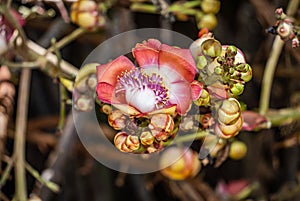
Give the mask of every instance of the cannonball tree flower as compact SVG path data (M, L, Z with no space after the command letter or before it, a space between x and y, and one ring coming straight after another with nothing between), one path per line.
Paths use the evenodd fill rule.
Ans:
M162 43L155 39L150 39L142 43L138 43L132 50L133 55L139 67L136 67L126 56L121 56L108 63L97 66L97 78L98 82L96 90L98 98L101 102L112 104L125 113L131 115L147 115L155 113L172 113L176 112L181 115L186 114L190 108L193 97L198 97L202 89L200 84L199 87L190 87L193 81L197 71L195 62L189 50L170 46Z

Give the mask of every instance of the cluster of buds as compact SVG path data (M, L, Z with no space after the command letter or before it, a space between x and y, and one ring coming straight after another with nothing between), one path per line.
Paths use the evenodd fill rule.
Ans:
M298 37L299 33L299 27L294 25L294 22L292 18L290 18L284 13L282 8L279 8L275 10L275 12L277 19L275 26L269 27L267 30L268 33L279 35L281 39L285 41L290 40L292 41L292 47L294 47L294 48L299 46L299 41Z
M215 132L217 136L227 139L237 135L242 128L243 120L241 114L241 110L239 102L234 98L230 98L222 101L221 106L218 108L217 113L217 122L215 126Z
M197 25L199 29L204 28L208 28L209 30L213 30L217 25L218 22L216 16L220 9L220 4L221 4L219 0L204 0L202 1L201 2L201 8L203 12L198 12L196 16Z
M90 111L93 109L94 103L94 93L97 82L97 78L95 72L95 67L99 64L93 63L84 66L77 76L75 81L74 86L69 86L73 82L66 80L68 79L60 79L61 82L68 88L73 88L73 100L74 108L79 111Z
M173 117L171 115L162 113L152 115L149 117L131 117L125 114L120 110L112 110L112 107L104 103L101 107L101 111L108 115L108 123L114 130L121 131L115 135L114 140L114 144L119 150L123 152L146 153L152 153L160 150L164 147L164 143L175 136L176 128Z
M71 8L71 12L70 13L72 22L83 28L91 30L99 28L105 26L106 20L105 21L104 11L103 7L99 4L92 0L80 0L73 3Z
M186 149L175 147L171 147L163 153L163 154L160 161L161 173L166 177L170 179L177 180L182 180L193 177L198 174L201 168L201 164L198 158L198 154L192 150L190 149ZM176 159L176 161L172 160Z
M244 90L244 84L252 79L252 69L250 65L246 63L243 53L239 49L234 46L221 45L221 43L213 37L211 33L204 29L200 31L200 38L190 45L190 49L197 63L197 66L200 72L198 80L201 81L207 85L209 90L212 92L216 91L215 95L223 98L227 98L230 96L238 96L242 94Z

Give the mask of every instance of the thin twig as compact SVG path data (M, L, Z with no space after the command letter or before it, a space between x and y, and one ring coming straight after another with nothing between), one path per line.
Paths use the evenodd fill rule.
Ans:
M2 176L0 182L0 188L2 188L5 184L10 175L10 173L12 169L14 163L15 157L16 156L12 156L11 158L4 156L3 157L3 162L4 160L7 164L7 165L2 174Z
M265 70L262 83L261 95L260 97L259 112L260 114L265 115L269 107L270 97L272 84L275 70L276 70L277 63L283 47L284 43L279 36L276 36L275 40L274 41L270 55L266 64Z
M199 139L206 137L208 135L208 131L204 130L205 131L200 131L196 133L189 134L181 136L179 136L175 139L175 143L179 143L188 142Z
M40 64L39 65L39 61L29 62L23 62L19 63L8 61L3 61L3 65L5 65L11 68L29 68L33 69L34 68L38 68Z
M56 184L54 182L48 181L41 177L41 176L38 171L33 168L30 164L26 163L25 162L25 167L28 172L38 181L43 185L44 185L49 189L54 192L57 193L60 191L60 187Z
M63 60L61 61L60 66L61 64L61 69L57 69L57 56L51 53L46 54L47 50L36 43L32 41L28 41L27 44L26 43L29 52L28 53L31 57L28 59L35 60L39 58L42 60L41 58L45 55L46 55L43 62L43 65L40 66L41 70L47 74L51 77L57 77L59 73L60 74L64 74L66 75L74 78L77 74L79 70L69 63Z
M272 124L272 126L275 126L286 125L293 122L293 121L298 120L300 119L300 107L296 107L298 108L286 108L278 110L271 110L266 113L266 116L268 119Z
M61 39L61 40L55 43L55 44L48 48L47 53L52 52L56 49L60 49L65 46L85 33L86 33L86 29L82 28L77 28L77 29L73 31L73 32L69 34L65 37Z
M25 165L25 139L27 120L28 104L30 85L31 71L28 69L23 69L21 74L19 92L17 111L16 122L16 128L14 148L14 155L16 156L15 165L15 180L16 186L15 201L27 201L27 190L24 163Z

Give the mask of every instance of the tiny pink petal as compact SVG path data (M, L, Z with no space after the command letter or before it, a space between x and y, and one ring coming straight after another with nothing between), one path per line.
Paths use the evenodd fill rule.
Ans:
M191 84L191 94L192 100L196 100L199 99L199 98L201 95L203 87L203 83L202 83L198 81L194 80Z
M227 86L220 83L221 82L217 82L213 84L208 86L207 88L210 95L216 97L218 99L228 99L229 97L227 90L228 88Z
M241 180L236 180L230 181L227 185L228 194L232 196L236 195L242 191L243 190L251 184L246 180L244 179L239 179Z

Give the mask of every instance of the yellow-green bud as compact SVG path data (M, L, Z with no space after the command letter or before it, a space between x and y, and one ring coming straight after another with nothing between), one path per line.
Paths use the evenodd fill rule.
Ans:
M241 79L245 82L247 82L251 80L252 78L252 67L251 69L250 65L246 64L247 68L248 66L248 71L244 73L241 73Z
M230 147L229 156L229 157L234 160L239 160L243 158L244 158L247 153L247 147L245 143L241 141L235 141L233 142L232 143Z
M204 54L210 57L214 58L221 55L222 50L222 46L220 42L214 39L210 39L212 40L206 40L201 46L203 53Z
M226 53L230 56L235 56L237 53L237 48L235 46L231 45L226 48Z
M197 68L201 70L207 65L207 58L206 60L205 56L201 55L203 56L198 56L197 59Z
M218 22L216 16L213 14L207 14L202 17L197 25L199 29L204 28L209 28L207 29L212 30L217 26Z
M215 14L219 12L220 8L220 1L216 0L203 0L201 3L201 7L203 11L203 12L207 13L211 13Z
M218 75L222 75L224 72L223 68L222 68L219 66L217 66L214 70L214 72Z
M236 96L238 96L242 94L244 90L244 85L241 83L235 83L230 89L230 90L232 93L233 94Z

